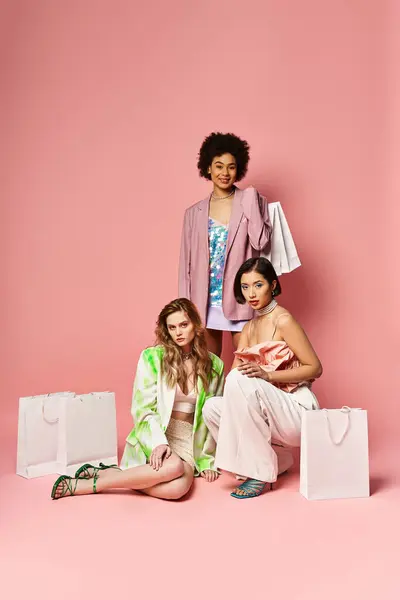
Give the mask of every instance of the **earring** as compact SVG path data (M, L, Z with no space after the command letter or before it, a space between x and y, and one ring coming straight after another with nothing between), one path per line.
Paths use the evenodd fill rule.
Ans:
M272 297L274 298L277 294L276 290L274 290L276 289L272 290Z

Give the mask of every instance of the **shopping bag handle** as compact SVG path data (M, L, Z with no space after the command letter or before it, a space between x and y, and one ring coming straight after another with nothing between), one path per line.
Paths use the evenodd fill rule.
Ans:
M46 417L45 412L45 399L43 399L42 402L42 416L43 420L49 424L54 424L58 423L59 419L58 417L54 419L50 419ZM47 394L47 398L48 397L52 394Z
M351 408L347 406L344 406L339 410L347 415L347 420L345 428L342 435L340 436L338 440L334 439L331 428L329 418L328 411L327 409L323 409L326 416L326 419L329 436L333 444L337 446L341 444L348 432L350 425L350 416Z

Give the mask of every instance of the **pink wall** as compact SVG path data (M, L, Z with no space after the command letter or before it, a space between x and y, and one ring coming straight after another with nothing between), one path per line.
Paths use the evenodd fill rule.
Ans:
M233 131L249 140L253 152L247 183L253 183L272 200L282 201L305 267L284 278L282 303L294 311L304 325L323 361L325 372L315 389L326 406L347 404L369 408L372 435L395 432L400 411L390 374L395 357L393 328L395 307L392 285L394 247L390 246L389 228L395 228L398 140L392 130L400 101L394 102L398 47L392 2L365 0L342 1L204 0L199 4L181 0L153 3L114 2L57 3L49 1L2 3L1 15L2 62L0 87L5 91L1 110L2 254L5 260L4 333L2 337L2 417L9 442L15 443L18 396L65 389L80 391L111 389L117 392L121 440L130 426L129 405L135 364L141 348L153 342L154 319L160 308L177 294L177 261L183 210L207 194L208 186L196 176L196 154L203 137L212 130ZM15 468L11 445L6 468Z

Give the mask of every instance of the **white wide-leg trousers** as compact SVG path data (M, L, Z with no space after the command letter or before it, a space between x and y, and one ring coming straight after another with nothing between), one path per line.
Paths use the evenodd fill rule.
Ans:
M316 397L308 387L304 386L291 393L285 392L270 383L258 378L249 378L235 369L227 376L223 397L208 398L203 408L203 416L208 428L217 443L216 459L215 463L216 467L247 477L273 483L279 474L287 470L294 463L290 447L300 446L301 422L303 410L319 408Z

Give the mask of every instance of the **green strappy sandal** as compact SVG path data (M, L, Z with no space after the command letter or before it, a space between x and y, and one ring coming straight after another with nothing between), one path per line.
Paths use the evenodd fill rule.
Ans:
M272 490L272 483L267 482L263 482L255 479L248 479L236 488L246 493L240 495L234 492L233 491L230 495L235 498L240 499L244 499L257 497L261 495L265 491Z
M56 500L68 496L74 496L78 482L77 478L73 478L66 475L61 475L55 482L53 486L51 494L51 498ZM97 493L97 483L98 475L96 474L93 478L93 493ZM60 484L62 484L62 487L60 495L56 497L56 492Z
M90 479L97 475L99 471L104 470L111 468L116 468L120 470L117 464L109 465L104 465L101 461L98 467L88 463L86 463L77 470L75 474L75 478ZM88 469L93 469L93 473L91 474Z

